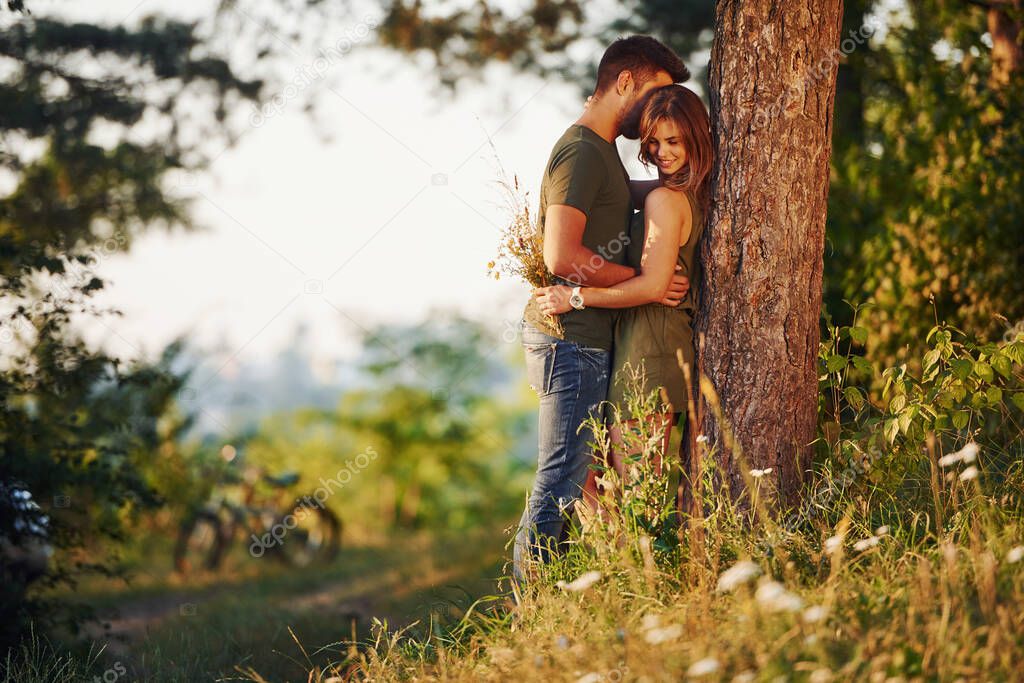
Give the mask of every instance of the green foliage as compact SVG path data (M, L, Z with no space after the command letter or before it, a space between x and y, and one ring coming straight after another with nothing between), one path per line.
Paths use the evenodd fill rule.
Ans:
M90 299L106 285L93 269L101 261L129 249L135 236L154 225L190 225L184 200L165 191L169 172L197 168L194 124L205 128L203 139L224 131L223 106L258 95L262 82L242 79L197 36L195 25L149 17L135 30L19 15L0 29L0 54L7 66L0 80L0 167L14 184L0 199L0 341L6 353L0 373L0 481L27 487L50 520L50 541L57 551L40 587L73 581L88 572L117 572L111 544L123 541L137 514L159 505L157 479L173 469L173 444L191 423L172 409L186 375L176 362L182 345L174 342L156 362L128 364L85 345L71 324L87 318L100 321L111 311L97 310ZM4 562L3 642L15 640L29 616L60 622L70 616L58 607L26 593L25 581ZM9 518L0 521L0 536L16 545L22 541Z
M648 552L674 555L678 548L678 528L680 516L676 508L677 468L666 467L663 472L658 466L656 456L663 444L664 432L649 416L657 414L662 401L657 390L644 394L644 368L642 363L637 367L628 367L620 381L625 383L625 406L608 405L611 422L606 422L603 416L588 418L584 426L592 432L596 452L611 453L613 448L623 453L624 477L620 477L613 467L592 464L605 491L602 504L615 512L605 529L613 535L621 533L632 539L647 538L650 544ZM619 443L613 446L610 425L630 424L619 432Z
M421 324L377 328L366 333L362 355L367 384L344 392L335 411L304 410L267 419L248 444L248 457L272 468L298 468L307 483L333 477L343 463L369 447L378 453L372 464L355 475L342 494L328 502L350 526L382 533L401 528L438 527L468 529L488 519L503 518L519 505L526 465L513 456L531 407L495 398L495 389L505 378L502 362L492 354L503 346L483 325L455 315L441 315Z
M1013 678L1019 665L1011 653L1024 645L1017 622L1024 599L1024 448L1018 427L1009 443L1001 443L992 423L1019 419L1020 411L1010 398L1021 380L1021 341L1001 344L979 343L941 325L929 336L922 376L898 367L884 371L890 386L873 392L851 383L856 378L870 384L871 366L861 356L872 337L857 326L829 326L820 353L822 450L827 456L815 479L809 506L781 517L765 514L771 493L771 472L752 471L747 483L750 507L733 500L715 483L716 459L740 454L705 452L704 481L697 488L699 518L686 517L681 542L668 552L652 551L661 518L673 515L673 504L663 496L642 493L667 484L668 475L647 467L641 474L657 481L623 488L621 501L605 521L590 520L575 531L568 549L521 592L517 607L475 611L442 636L400 645L398 634L380 634L350 674L364 681L390 678L464 680L556 677L568 669L585 679L692 677L710 667L714 680L761 680L811 671L811 680L854 680L889 677L941 678L943 671L957 670L966 676ZM644 415L656 399L633 394L621 415ZM969 412L963 427L945 426L939 416L960 410ZM969 446L940 460L928 451L970 440ZM856 454L870 456L852 471L832 468ZM636 444L649 457L656 439ZM936 476L909 476L922 467Z
M828 221L830 248L826 254L826 297L831 312L839 319L846 315L841 299L873 303L863 314L860 323L874 332L870 358L891 366L923 355L928 330L939 321L967 331L982 341L997 341L1014 322L1024 318L1024 242L1020 238L1020 226L1024 220L1024 172L1018 160L1024 155L1024 122L1018 114L1024 104L1024 74L1014 73L1008 85L994 82L991 42L984 8L950 0L907 4L905 19L890 20L885 39L874 38L849 57L849 65L856 69L857 107L862 114L856 137L837 124ZM842 99L837 105L837 120L844 116Z
M114 360L86 348L81 341L58 335L61 327L51 317L27 355L12 357L0 387L0 480L27 488L49 518L49 543L57 550L40 585L49 586L72 581L88 572L112 573L118 570L104 541L123 542L132 519L159 504L159 495L145 475L165 438L185 427L169 414L184 378L169 371L179 349L171 346L159 365L122 368ZM5 562L4 612L13 618L5 621L4 641L14 640L25 621L34 615L59 622L69 616L49 599L24 597L25 587L11 566ZM13 519L3 519L0 534L6 539L19 539Z
M846 496L862 496L881 489L893 497L893 515L918 504L932 508L936 524L942 525L945 507L937 507L928 482L938 485L938 478L952 476L942 467L942 455L978 443L987 455L986 475L994 483L1006 480L1016 465L1012 455L1024 448L1022 421L1024 402L1024 336L1011 341L978 343L952 327L937 325L927 334L925 351L913 368L907 362L875 374L873 366L863 356L868 339L858 324L859 310L854 315L855 326L826 326L828 336L822 342L818 356L820 388L819 484L804 501L804 512L823 510L836 521L842 511L830 507L832 500Z

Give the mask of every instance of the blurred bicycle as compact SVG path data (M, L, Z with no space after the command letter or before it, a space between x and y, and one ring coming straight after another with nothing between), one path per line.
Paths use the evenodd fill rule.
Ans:
M248 467L240 474L233 470L226 471L209 500L185 519L180 528L174 551L174 567L179 573L188 574L197 570L215 571L221 564L229 548L239 538L245 539L251 557L261 558L265 555L293 567L332 563L340 549L342 524L334 513L311 495L297 496L293 492L301 477L297 472L285 472L275 476L258 467ZM232 495L231 487L237 488L236 495Z

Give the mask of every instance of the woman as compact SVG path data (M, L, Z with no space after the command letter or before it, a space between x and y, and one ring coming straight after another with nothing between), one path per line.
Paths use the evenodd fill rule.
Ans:
M701 99L692 91L678 84L654 90L642 106L635 126L625 125L626 137L640 137L640 161L657 166L660 178L643 200L643 211L634 215L630 227L630 243L627 249L627 265L641 268L639 275L610 288L581 287L577 293L575 305L622 309L615 327L612 382L607 401L614 405L624 406L628 367L642 371L642 390L645 394L658 389L662 399L657 413L646 418L663 434L661 453L665 453L672 428L687 408L687 385L678 362L677 350L692 368L695 355L691 322L694 309L695 257L709 195L709 178L713 157L709 115ZM538 289L536 293L542 313L559 314L570 310L573 288L560 285ZM691 290L676 308L659 304L678 265L691 280ZM625 477L625 456L622 434L635 421L610 426L611 462L621 477ZM592 471L584 494L593 508L596 488ZM653 465L660 468L660 456Z

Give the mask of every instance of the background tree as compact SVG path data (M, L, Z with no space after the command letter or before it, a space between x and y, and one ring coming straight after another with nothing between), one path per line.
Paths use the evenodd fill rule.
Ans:
M1024 192L1024 175L1018 162L1024 152L1024 120L1018 116L1022 103L1021 71L999 55L1014 51L1001 46L1010 32L1019 45L1021 12L1013 3L992 3L987 9L966 3L935 0L907 4L904 15L891 19L887 31L848 58L858 71L861 140L845 138L838 124L828 227L828 309L838 319L849 322L850 309L841 302L870 303L859 320L871 333L871 358L879 366L921 357L927 332L938 319L986 340L1000 340L1013 323L1024 318L1024 240L1019 239L1024 207L1017 198ZM1002 39L988 32L994 22L1003 28ZM842 119L842 99L837 106L837 118Z
M381 519L386 526L419 527L429 522L447 527L459 527L500 512L510 513L509 503L518 504L518 498L507 494L519 467L508 451L515 447L514 433L522 431L522 413L514 405L493 400L496 386L506 380L498 359L484 349L500 348L500 342L479 324L458 316L445 316L414 326L382 326L364 337L364 368L373 381L371 387L346 393L332 419L339 428L353 432L380 453L375 475L380 491Z
M38 18L21 12L8 19L0 35L0 57L6 66L0 79L0 172L11 189L0 198L0 342L4 351L0 379L0 483L27 488L48 518L49 540L57 551L44 583L72 580L85 571L111 571L116 568L101 551L104 540L119 540L133 514L158 504L158 492L146 473L164 441L188 427L188 418L170 414L185 376L176 360L181 346L172 344L157 361L126 364L116 357L87 347L75 331L74 321L111 314L92 305L90 298L106 284L92 271L97 262L128 249L136 235L155 226L191 226L186 200L169 191L168 174L201 168L203 157L196 140L224 139L231 133L224 114L236 102L259 97L263 82L239 77L224 58L217 56L192 24L148 17L136 29ZM2 603L5 642L16 637L27 617L56 616L37 601L25 601L24 585L5 575ZM6 515L0 523L0 538L15 546L26 538ZM20 9L21 3L8 3L3 12Z

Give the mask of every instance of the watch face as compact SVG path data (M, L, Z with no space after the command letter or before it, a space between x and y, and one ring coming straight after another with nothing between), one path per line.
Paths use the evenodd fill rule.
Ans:
M582 308L583 304L583 300L581 295L577 294L573 294L569 300L570 305L577 309Z

